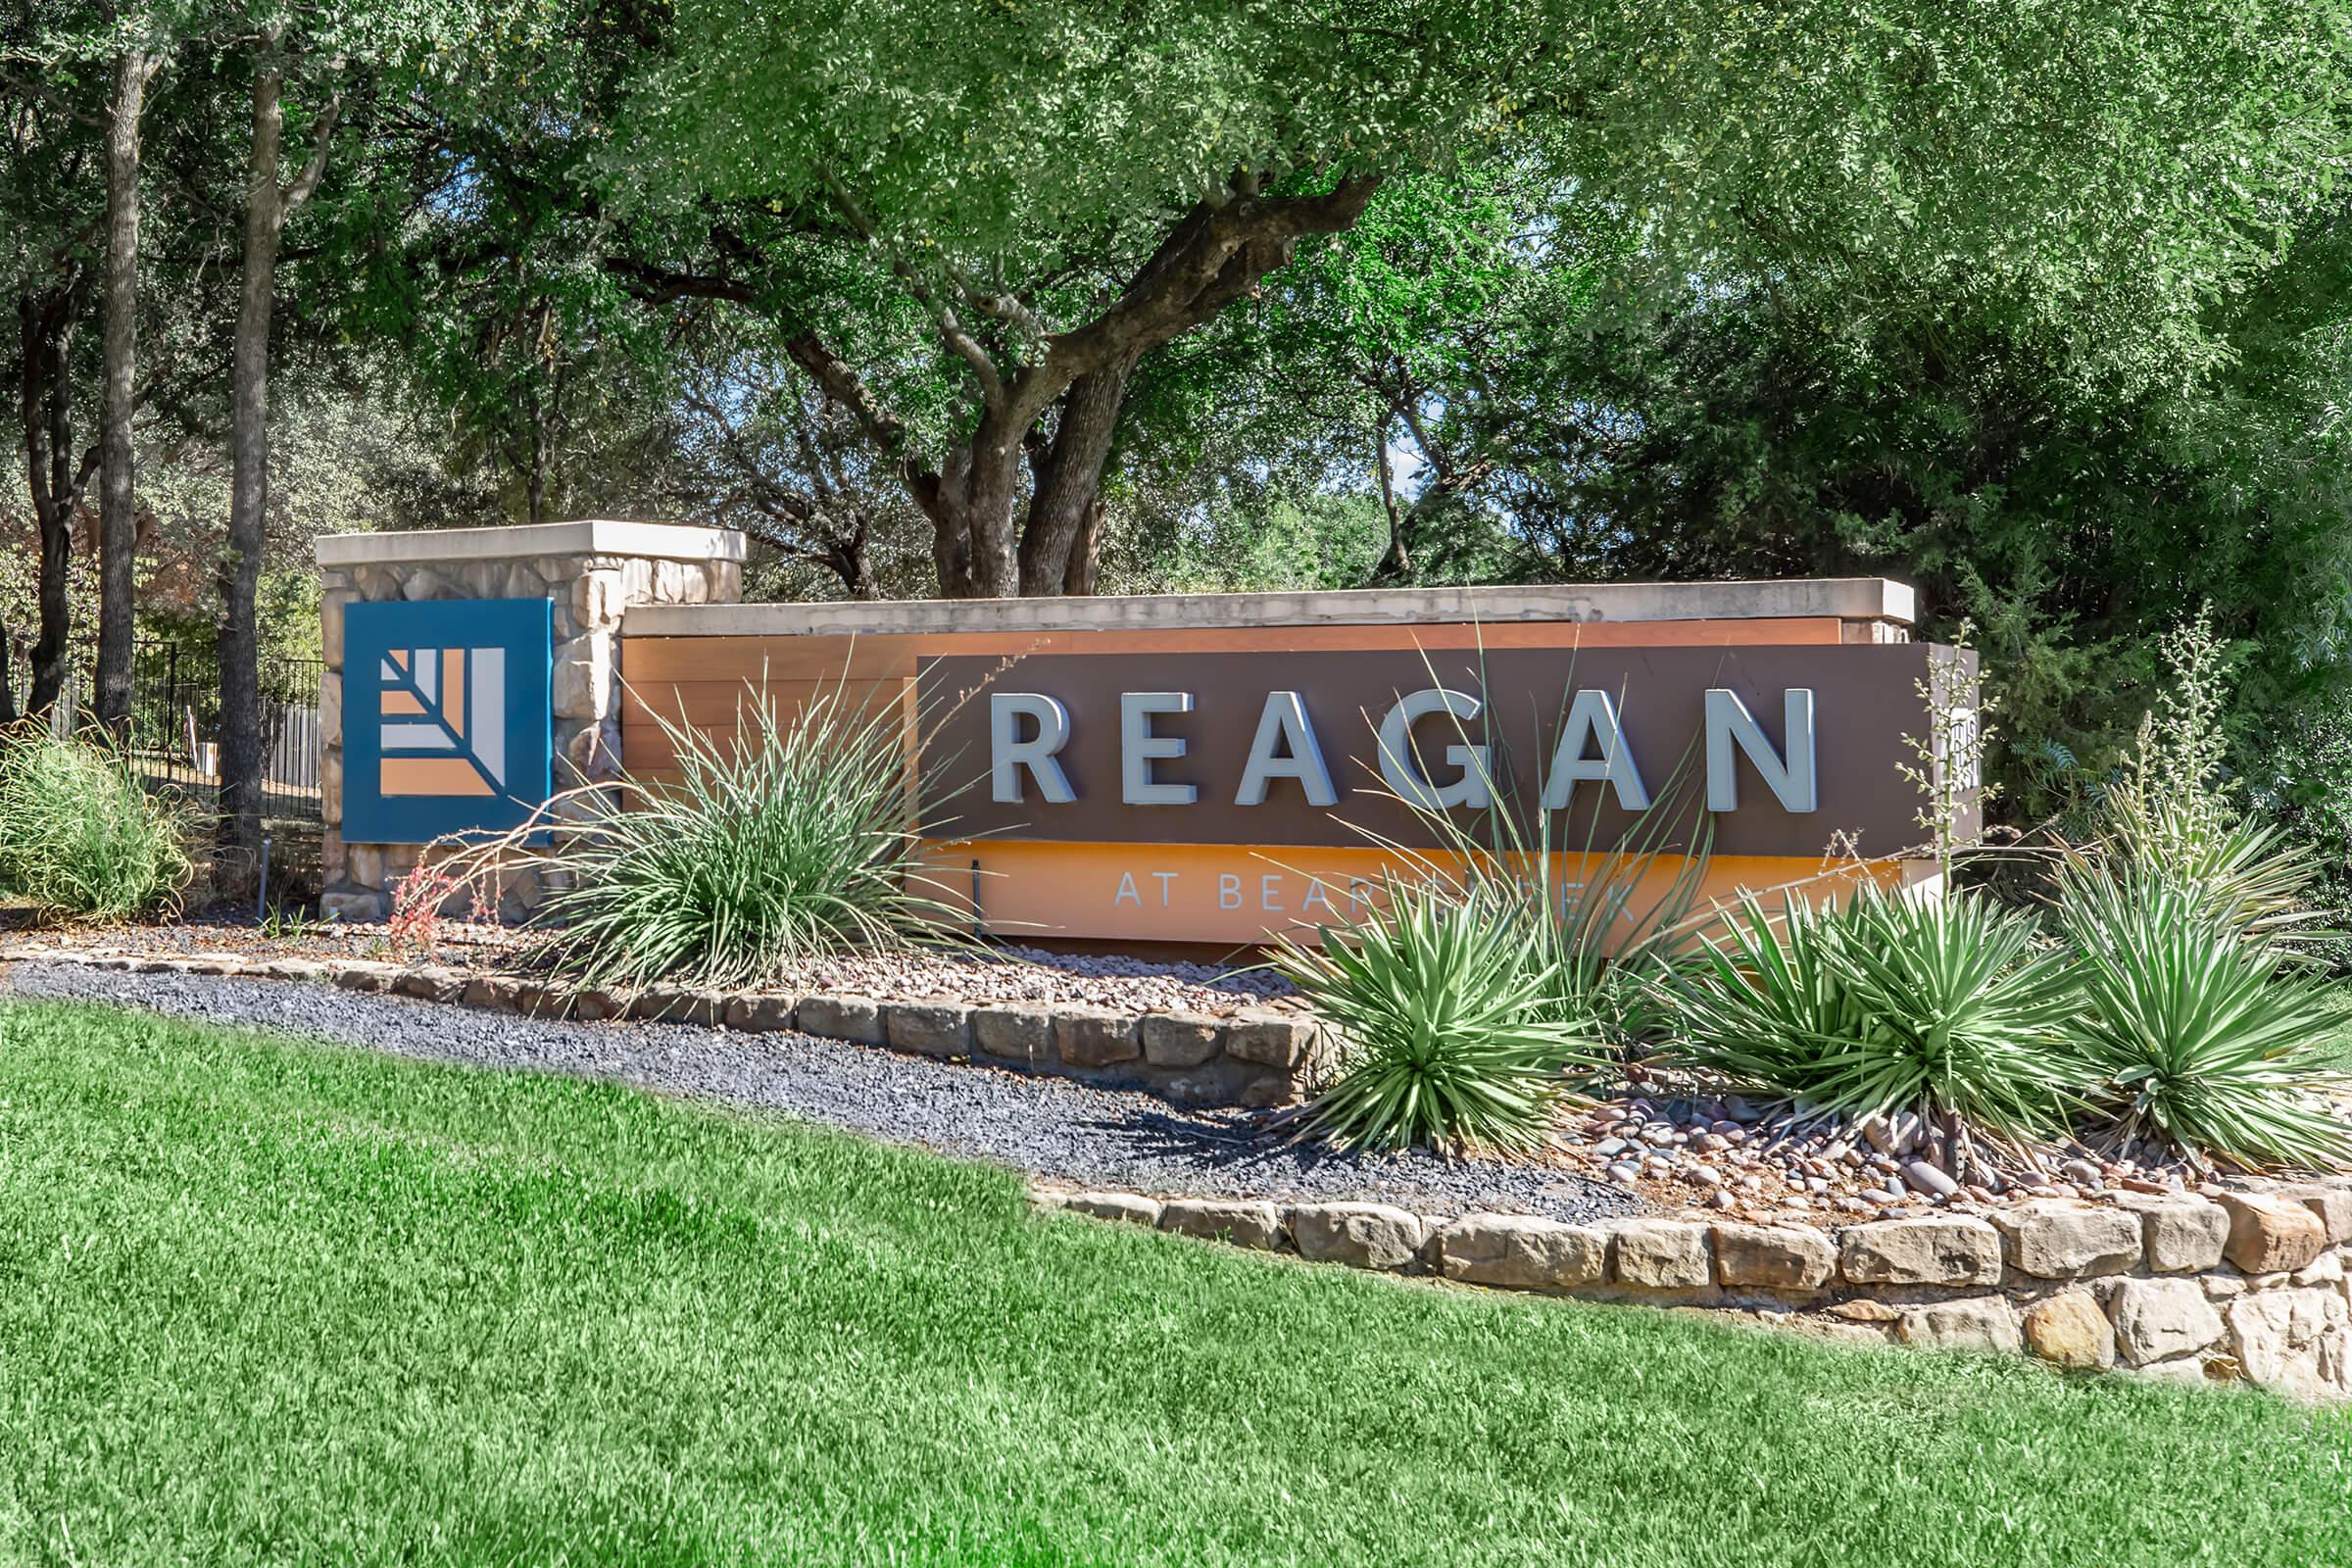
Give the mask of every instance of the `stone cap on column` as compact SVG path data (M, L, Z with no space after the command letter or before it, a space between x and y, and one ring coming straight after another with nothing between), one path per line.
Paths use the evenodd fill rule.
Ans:
M522 559L551 556L630 557L679 561L743 563L747 554L747 537L737 530L669 523L592 518L524 525L340 534L321 537L316 543L316 562L322 568L424 563Z

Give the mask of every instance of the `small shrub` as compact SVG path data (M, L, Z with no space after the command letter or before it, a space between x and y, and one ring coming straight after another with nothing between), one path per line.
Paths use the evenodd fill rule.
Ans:
M182 807L148 793L135 769L112 749L36 732L0 738L0 887L30 902L45 918L128 919L174 903L194 871L186 848Z
M487 924L496 913L482 887L489 873L461 865L419 863L397 881L392 890L392 908L385 924L392 949L405 953L429 951L440 944L447 911L454 906L465 907L469 918Z
M2099 1080L2099 1099L2119 1116L2122 1135L2158 1134L2194 1158L2218 1157L2237 1165L2342 1165L2352 1151L2352 1135L2320 1099L2321 1092L2340 1081L2328 1065L2328 1038L2343 1023L2344 1005L2328 983L2312 972L2282 967L2278 951L2219 913L2198 889L2120 880L2079 861L2064 873L2061 918L2082 956L2082 974L2086 1002L2079 1048Z
M1304 1128L1344 1148L1393 1150L1419 1144L1526 1152L1544 1145L1572 1071L1592 1068L1592 1037L1558 1016L1537 967L1528 961L1532 937L1525 914L1507 900L1391 878L1368 914L1346 926L1325 930L1320 949L1285 942L1274 963L1298 986L1339 1040L1331 1078L1306 1108Z
M2055 1133L2079 1099L2071 1086L2078 1072L2063 1047L2077 993L2062 956L2037 952L2032 918L1972 897L1920 898L1864 885L1842 905L1819 909L1792 899L1777 918L1748 899L1704 940L1705 959L1687 968L1678 989L1684 1036L1669 1056L1690 1067L1740 1087L1859 1116L1902 1110L1958 1117L1980 1130L2013 1138Z
M901 717L895 709L863 716L828 690L782 724L766 702L749 702L728 741L662 720L674 752L677 778L631 784L631 805L582 824L555 863L571 885L549 900L544 914L561 929L552 944L557 964L589 983L638 985L667 980L718 987L757 985L791 960L851 949L899 945L941 929L926 923L946 910L928 895L913 834Z

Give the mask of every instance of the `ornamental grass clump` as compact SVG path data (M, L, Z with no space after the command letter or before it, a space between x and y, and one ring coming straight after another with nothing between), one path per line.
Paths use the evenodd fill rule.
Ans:
M184 808L177 801L151 795L131 762L111 748L29 730L0 737L0 891L28 902L45 918L122 920L171 906L192 877Z
M1446 1151L1532 1152L1544 1146L1574 1075L1594 1069L1595 1044L1584 1029L1558 1016L1538 964L1521 905L1446 886L1391 878L1361 919L1322 931L1320 948L1285 941L1274 964L1299 987L1337 1041L1328 1080L1303 1111L1302 1130L1344 1148L1384 1152L1422 1144Z
M2033 919L1972 897L1928 898L1862 885L1841 905L1818 908L1791 898L1777 917L1747 899L1704 939L1705 956L1683 970L1676 983L1682 1033L1667 1059L1740 1089L1805 1102L1854 1119L1907 1110L2011 1140L2053 1135L2082 1102L2066 1030L2076 1006L2076 986L2063 955L2038 950Z
M2080 969L2085 1002L2076 1044L2095 1077L2097 1101L2116 1117L2115 1139L2158 1136L2197 1162L2216 1160L2238 1166L2342 1166L2352 1154L2352 1131L2325 1104L2323 1091L2342 1084L2321 1053L2344 1021L2345 1006L2332 986L2215 906L2208 888L2118 879L2078 860L2061 875L2061 920L2082 957Z
M631 783L629 805L577 825L556 862L571 884L547 903L551 956L559 968L587 984L635 986L666 981L713 987L757 986L789 962L852 950L896 947L938 934L943 906L929 897L914 836L902 716L894 707L866 712L829 689L783 720L766 700L748 701L724 742L698 729L659 719L673 752L674 777Z

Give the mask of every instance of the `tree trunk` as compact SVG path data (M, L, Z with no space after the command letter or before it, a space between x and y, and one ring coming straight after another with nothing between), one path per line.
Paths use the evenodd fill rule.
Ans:
M1091 592L1093 557L1099 550L1100 487L1135 360L1124 354L1077 377L1061 396L1054 436L1037 466L1032 497L1020 543L1020 592L1028 597L1072 592L1072 581L1083 581Z
M48 713L65 690L71 626L68 582L74 515L88 476L87 465L76 474L72 454L71 392L68 359L79 290L78 271L40 295L19 294L20 409L27 491L36 521L36 624L25 711L35 715Z
M136 521L132 429L135 390L140 128L146 85L155 68L154 56L130 49L118 57L107 137L107 243L104 300L99 554L100 597L95 703L98 719L120 739L126 737L132 702Z
M1409 510L1401 506L1395 487L1390 442L1391 421L1384 417L1374 430L1377 468L1381 497L1389 527L1389 542L1384 555L1371 573L1371 582L1384 585L1411 583L1415 568L1412 552Z
M13 649L12 637L5 620L0 620L0 730L12 725L21 717L15 699L11 677Z
M536 385L526 385L524 393L529 433L528 466L526 481L526 523L536 525L545 520L545 501L547 488L549 444L548 422L540 393Z
M1098 591L1101 546L1104 517L1104 506L1099 490L1090 503L1078 536L1070 551L1061 591L1067 596L1091 596Z
M283 77L273 59L258 66L254 81L240 292L232 341L230 452L231 483L227 548L219 572L222 613L218 639L220 690L219 736L220 781L219 833L230 888L253 872L262 834L262 743L258 673L257 587L266 538L269 450L267 420L270 329L273 304L275 261L283 218L284 196L278 177Z

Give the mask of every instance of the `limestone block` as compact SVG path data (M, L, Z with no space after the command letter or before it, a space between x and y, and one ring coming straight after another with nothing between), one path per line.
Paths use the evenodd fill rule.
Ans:
M2025 1346L2037 1357L2069 1368L2095 1369L2112 1365L2116 1355L2116 1335L2105 1314L2086 1291L2069 1291L2034 1303L2024 1312L2022 1327Z
M1611 1241L1612 1278L1619 1284L1639 1290L1676 1291L1705 1288L1713 1283L1710 1237L1711 1226L1698 1222L1636 1219L1614 1226Z
M1134 1195L1115 1193L1077 1193L1069 1196L1062 1206L1069 1210L1097 1217L1155 1227L1160 1219L1162 1205L1156 1200Z
M2298 1286L2338 1284L2346 1278L2346 1271L2342 1254L2328 1250L2305 1268L2294 1272L2291 1277L2291 1283Z
M893 1049L936 1057L961 1056L970 1053L970 1008L957 1003L892 1003L883 1009L887 1042Z
M1340 1262L1357 1267L1391 1270L1406 1268L1417 1260L1425 1236L1421 1216L1390 1205L1366 1203L1297 1204L1290 1212L1290 1232L1300 1255L1311 1260Z
M2228 1324L2245 1377L2255 1385L2305 1397L2334 1396L2352 1391L2352 1354L2348 1354L2345 1298L2339 1290L2287 1288L2249 1293L2228 1303Z
M391 988L395 994L438 1002L454 1002L462 997L468 977L460 972L433 966L424 966L402 970L394 977Z
M1840 1272L1851 1284L1932 1285L1954 1286L1998 1284L2001 1276L2003 1249L2000 1234L1981 1220L1953 1216L1881 1221L1848 1228L1840 1233Z
M1162 1230L1266 1250L1278 1250L1285 1241L1281 1215L1273 1203L1261 1200L1176 1199L1163 1203L1157 1227Z
M1998 1296L1964 1298L1924 1304L1904 1309L1896 1325L1897 1338L1904 1344L1926 1348L2017 1353L2024 1348L2019 1327L2009 1303Z
M352 924L376 922L384 918L386 907L385 896L381 892L368 891L365 892L330 892L322 895L320 901L321 915L325 920Z
M812 996L803 1000L796 1010L796 1025L806 1032L827 1038L872 1045L886 1044L886 1036L879 1005L870 999L833 996Z
M724 1015L725 1026L733 1030L761 1033L790 1031L795 1027L795 1012L798 997L767 993L750 993L735 996L729 1000Z
M423 566L413 565L402 568L399 593L400 597L411 602L466 598L471 597L435 570Z
M2219 1265L2230 1231L2230 1216L2220 1205L2192 1196L2120 1194L2116 1200L2118 1206L2140 1215L2146 1267L2158 1273L2187 1273L2207 1271Z
M2039 1279L2068 1280L2127 1272L2138 1265L2142 1254L2142 1220L2129 1211L2056 1200L2038 1200L1992 1211L1990 1222L2004 1234L2008 1266Z
M612 638L603 633L587 633L567 640L556 650L552 689L553 711L558 718L602 720L612 710Z
M1284 1013L1259 1013L1240 1015L1226 1024L1223 1047L1227 1055L1268 1066L1292 1069L1305 1061L1313 1043L1314 1023L1306 1017Z
M331 971L331 982L339 988L361 993L374 993L388 990L397 968L391 964L366 960L342 960Z
M1837 1252L1828 1235L1809 1227L1718 1223L1711 1228L1718 1278L1725 1287L1809 1294L1821 1290L1836 1272Z
M1051 1010L1043 1005L1013 1004L974 1008L971 1020L974 1041L981 1051L996 1056L1037 1062L1053 1060L1053 1019Z
M345 607L356 597L350 590L329 588L321 597L321 635L322 662L327 669L339 670L343 662Z
M641 1020L713 1027L722 1025L726 1000L717 992L667 984L656 984L635 993L629 1000L628 1016Z
M2194 1353L2217 1342L2224 1332L2223 1323L2198 1281L2187 1279L2127 1279L2118 1285L2109 1305L2119 1350L2126 1363L2137 1366Z
M626 603L624 573L612 569L591 569L583 572L572 581L568 601L575 623L581 631L612 631L618 627Z
M1179 1068L1200 1066L1219 1054L1219 1020L1202 1014L1181 1012L1146 1014L1141 1021L1141 1043L1144 1059L1152 1065Z
M460 999L466 1005L492 1010L513 1010L517 983L509 977L490 975L476 975L467 980Z
M1056 1007L1054 1014L1054 1043L1061 1060L1069 1066L1098 1067L1138 1059L1142 1053L1135 1015L1116 1009L1067 1005Z
M1447 1224L1437 1238L1437 1264L1446 1278L1471 1284L1517 1289L1576 1289L1598 1285L1604 1277L1608 1239L1603 1232L1536 1216L1473 1213Z
M363 889L379 890L385 886L385 869L382 846L363 844L351 844L346 846L346 867L349 880Z
M587 987L574 992L569 999L571 1016L583 1022L595 1022L627 1017L636 999L626 992L607 987Z
M330 668L321 673L318 684L318 731L322 746L331 741L339 745L342 726L342 710L339 672Z
M2319 1214L2295 1200L2265 1195L2224 1192L2217 1199L2230 1216L2230 1230L2224 1255L2246 1274L2288 1272L2310 1265L2326 1245L2326 1228Z
M2275 1196L2300 1202L2321 1219L2327 1245L2333 1246L2352 1239L2352 1188L2338 1182L2314 1181L2287 1185L2276 1190Z
M343 753L339 747L322 751L319 770L321 822L339 826L342 820L343 787Z

